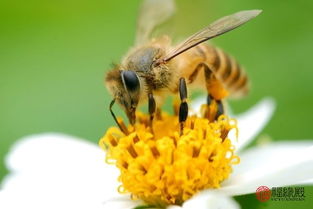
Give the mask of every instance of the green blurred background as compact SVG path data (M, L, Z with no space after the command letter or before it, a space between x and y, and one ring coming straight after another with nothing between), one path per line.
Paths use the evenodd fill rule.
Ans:
M103 84L104 72L109 69L112 62L118 62L123 55L132 45L134 39L136 20L140 0L127 1L123 0L107 1L60 0L42 1L1 0L0 6L0 179L7 173L3 162L6 154L13 143L21 137L30 134L44 132L61 132L82 137L96 143L107 127L114 123L107 109L110 98ZM253 0L236 1L230 0L177 0L178 12L162 29L177 38L184 38L217 18L244 9L263 9L264 13L250 23L241 28L216 39L213 42L236 57L245 67L252 81L252 90L250 95L244 99L230 102L235 112L243 111L267 95L275 98L278 107L274 117L261 135L267 135L276 140L283 139L308 139L313 137L312 121L313 103L313 70L312 54L313 46L313 2L308 0ZM306 187L306 202L275 202L260 203L251 195L236 198L246 208L307 208L313 204L313 187Z

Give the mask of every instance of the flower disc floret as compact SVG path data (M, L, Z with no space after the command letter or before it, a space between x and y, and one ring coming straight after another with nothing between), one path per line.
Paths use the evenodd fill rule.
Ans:
M152 130L149 124L149 116L138 112L137 117L139 122L133 126L129 126L124 132L115 127L109 128L105 135L99 142L100 146L107 151L106 162L115 164L119 169L121 173L118 180L122 183L118 189L122 193L131 193L133 198L143 200L149 204L163 206L174 204L180 205L199 191L210 188L219 188L222 181L228 178L232 170L232 165L239 163L239 157L234 154L234 147L227 136L230 129L237 129L236 121L223 115L217 120L211 122L207 119L194 116L189 117L185 123L183 134L179 134L179 125L177 116L171 116L163 113L161 119L153 121Z

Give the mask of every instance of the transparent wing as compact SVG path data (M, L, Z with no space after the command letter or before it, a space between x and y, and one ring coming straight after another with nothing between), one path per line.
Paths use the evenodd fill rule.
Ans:
M226 16L214 22L207 27L201 30L193 35L187 39L181 44L174 48L174 50L172 51L160 60L162 62L166 62L189 49L203 42L213 38L227 32L236 28L257 16L258 15L263 11L260 10L251 10L247 11L243 11L233 14L229 16Z
M175 0L144 0L142 6L141 6L137 24L136 44L140 44L145 42L148 41L150 35L153 29L168 19L174 14L175 10Z

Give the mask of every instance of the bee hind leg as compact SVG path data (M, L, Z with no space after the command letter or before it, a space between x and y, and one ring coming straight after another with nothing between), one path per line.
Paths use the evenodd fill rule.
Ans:
M228 94L227 90L223 87L222 83L218 80L213 72L207 65L203 65L204 67L205 74L206 86L208 92L207 103L208 106L206 111L205 116L206 117L211 121L217 120L223 113L224 115L224 107L222 101Z
M206 86L208 93L207 102L207 106L205 107L201 110L202 114L203 117L207 118L211 121L217 120L220 115L224 114L224 107L222 101L222 99L226 97L228 93L221 83L216 77L214 71L205 63L199 63L193 72L189 77L189 83L193 83L196 78L197 78L198 74L201 70L204 70L205 80Z
M187 118L188 114L187 94L187 88L185 78L180 78L179 81L179 91L181 103L180 102L179 112L178 117L179 115L180 131L180 135L184 134L183 133L184 124Z
M214 109L214 112L211 112L211 115L208 115L209 119L211 118L211 122L213 120L217 120L219 117L220 116L224 114L224 106L222 101L221 100L217 100L213 98L210 94L208 94L207 99L207 105L208 105L210 110Z

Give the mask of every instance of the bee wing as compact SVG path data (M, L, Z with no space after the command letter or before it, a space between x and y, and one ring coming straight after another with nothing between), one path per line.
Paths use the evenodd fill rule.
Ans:
M261 10L249 10L247 11L241 11L237 13L233 14L229 16L226 16L214 22L207 27L201 30L193 35L187 39L181 44L174 48L175 49L165 56L166 57L161 58L160 62L166 62L189 49L203 42L218 36L236 28L250 20L254 18L262 12Z
M145 42L148 41L150 35L153 29L165 21L173 15L175 11L175 4L174 0L144 0L142 5L140 9L137 25L136 44L140 44Z

